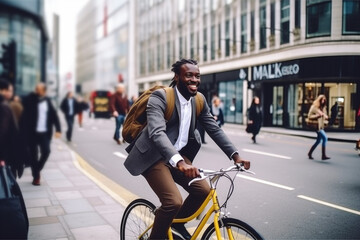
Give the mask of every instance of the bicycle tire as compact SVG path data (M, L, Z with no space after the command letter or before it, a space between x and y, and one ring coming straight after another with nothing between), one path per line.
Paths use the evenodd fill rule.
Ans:
M120 240L138 239L145 240L149 237L150 231L144 234L144 236L140 238L140 235L143 234L154 221L155 215L155 205L149 201L145 199L136 199L129 204L125 210L121 221L120 230Z
M230 227L233 234L233 238L234 240L243 239L247 239L261 240L263 239L261 235L254 229L246 223L237 219L231 218L222 218L224 219L218 221L219 225L222 235L222 237L227 236L226 230L229 226ZM205 231L201 239L204 240L208 240L217 239L215 231L215 227L213 222ZM227 239L229 238L225 238L223 239Z

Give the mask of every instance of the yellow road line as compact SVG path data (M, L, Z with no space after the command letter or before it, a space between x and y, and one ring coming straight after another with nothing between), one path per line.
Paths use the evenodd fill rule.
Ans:
M112 197L118 202L125 207L133 200L139 198L138 196L132 193L118 184L107 177L98 171L83 159L80 155L73 151L71 152L73 159L74 165L82 172L93 181L102 189Z

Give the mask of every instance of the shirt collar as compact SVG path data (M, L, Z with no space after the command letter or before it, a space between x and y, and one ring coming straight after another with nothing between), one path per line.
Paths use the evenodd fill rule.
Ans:
M190 103L192 98L191 98L188 100L185 99L179 91L177 87L177 85L175 88L177 92L178 97L181 105L185 105L189 103Z

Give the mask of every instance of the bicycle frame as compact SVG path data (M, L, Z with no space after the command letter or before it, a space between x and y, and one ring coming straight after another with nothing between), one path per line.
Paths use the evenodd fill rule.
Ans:
M195 231L192 235L191 240L196 240L203 229L204 229L205 225L214 212L214 226L216 234L218 240L222 239L219 225L220 207L218 200L215 183L221 176L215 176L210 179L210 191L208 195L200 207L195 213L188 217L179 219L174 219L172 223L186 223L193 220L199 216L206 208L210 201L212 201L212 205L207 211L204 217L202 218ZM141 235L138 239L141 239L143 235L147 233L153 227L152 223ZM173 235L170 227L168 233L168 240L174 240ZM228 229L227 232L229 236L229 239L233 239L231 229Z
M204 210L210 201L212 201L212 205L208 210L205 215L200 222L197 227L191 238L191 240L196 239L198 239L197 238L207 222L213 212L214 214L214 222L216 230L216 234L218 239L221 239L220 229L219 228L218 221L220 213L219 211L220 209L217 196L216 190L212 188L209 193L207 197L202 204L198 210L192 215L186 218L176 219L173 220L173 223L185 223L190 221L194 219L200 215ZM168 234L168 236L169 240L173 240L171 229L169 229Z

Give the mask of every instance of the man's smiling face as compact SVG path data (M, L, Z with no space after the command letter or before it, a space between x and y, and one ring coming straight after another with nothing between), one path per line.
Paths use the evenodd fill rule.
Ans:
M180 75L176 75L177 85L179 91L183 96L185 98L188 100L191 96L195 96L197 92L198 87L200 84L200 74L199 67L196 65L188 63L181 65L180 71Z

